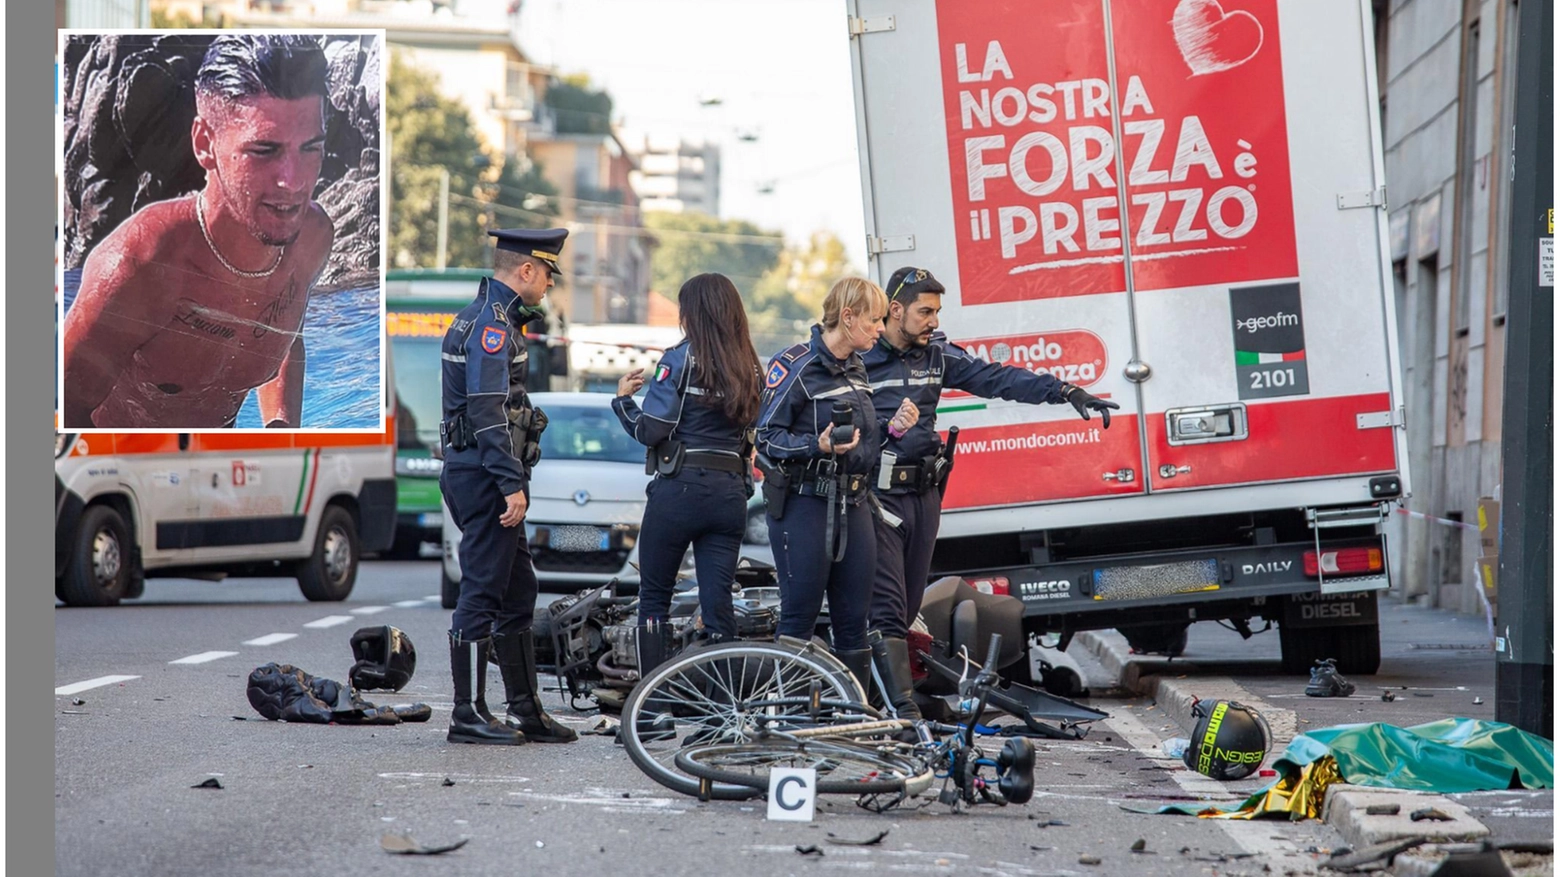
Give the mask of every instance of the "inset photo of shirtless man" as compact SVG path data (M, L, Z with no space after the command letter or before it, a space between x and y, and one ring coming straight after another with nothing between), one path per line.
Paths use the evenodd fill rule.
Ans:
M382 429L383 421L381 210L383 38L380 33L175 33L68 33L63 37L60 94L62 136L60 429L150 429L185 432L235 428Z

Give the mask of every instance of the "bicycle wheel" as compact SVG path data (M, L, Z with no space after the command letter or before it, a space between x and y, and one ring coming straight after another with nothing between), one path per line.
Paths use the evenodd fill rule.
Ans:
M625 748L636 766L661 785L687 795L699 795L700 780L678 770L674 759L679 748L710 742L745 742L757 734L762 718L796 724L810 723L808 704L816 687L821 698L843 702L864 702L866 698L854 676L836 660L809 642L727 642L684 654L660 666L634 688L623 707L620 733ZM757 793L751 786L716 784L708 793L716 799L744 799Z
M816 740L799 742L781 739L770 739L747 743L721 743L690 747L679 751L674 759L678 768L687 774L716 783L768 791L770 771L775 768L814 768L817 772L817 791L821 794L881 794L902 793L912 795L929 786L933 779L931 769L915 760L896 757L873 749L841 742Z

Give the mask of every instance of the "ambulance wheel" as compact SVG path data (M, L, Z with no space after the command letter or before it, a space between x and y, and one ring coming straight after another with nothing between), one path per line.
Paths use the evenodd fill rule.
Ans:
M309 601L341 601L349 596L354 586L360 558L359 544L356 524L351 514L339 505L329 505L323 511L312 556L298 566L297 579L302 593Z
M445 609L455 609L458 604L460 581L452 578L441 561L441 606Z
M69 606L115 606L126 595L131 579L131 544L128 527L118 511L107 505L94 505L87 508L81 518L76 540L65 575L58 582L57 595Z

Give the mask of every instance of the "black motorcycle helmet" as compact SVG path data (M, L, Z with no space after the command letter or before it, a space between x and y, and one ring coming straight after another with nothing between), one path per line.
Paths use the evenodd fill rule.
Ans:
M1220 780L1239 780L1257 771L1267 755L1271 735L1265 720L1254 710L1235 701L1219 700L1210 702L1200 701L1193 704L1192 712L1197 721L1183 759L1187 767L1203 775Z
M356 662L349 671L349 682L358 690L385 690L398 691L406 685L415 671L416 655L414 645L408 636L397 627L386 626L360 628L351 636L351 645Z

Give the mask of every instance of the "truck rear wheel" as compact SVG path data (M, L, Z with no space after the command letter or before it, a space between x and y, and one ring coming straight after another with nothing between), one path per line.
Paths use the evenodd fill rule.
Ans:
M299 565L297 577L301 592L309 601L341 601L349 596L354 586L360 558L356 524L351 514L339 505L329 505L323 511L312 556Z
M125 595L130 585L132 555L129 529L119 512L109 505L95 505L86 509L81 518L68 567L63 577L57 581L57 596L70 606L116 606Z
M1284 673L1298 675L1307 674L1317 661L1330 658L1334 659L1337 670L1344 675L1373 675L1379 670L1380 656L1379 623L1323 628L1302 628L1280 627L1281 662Z
M1133 651L1139 654L1162 654L1171 658L1178 657L1185 652L1189 623L1180 624L1149 625L1119 629Z

